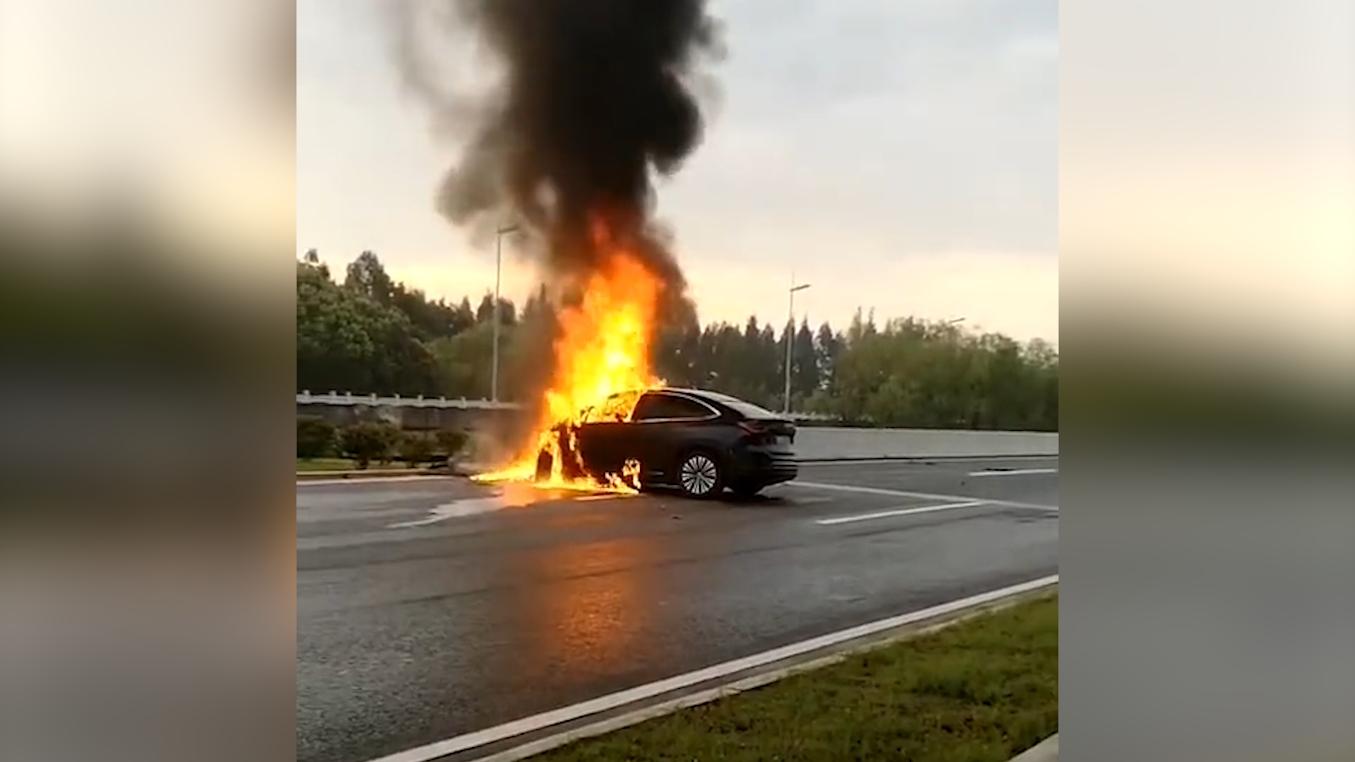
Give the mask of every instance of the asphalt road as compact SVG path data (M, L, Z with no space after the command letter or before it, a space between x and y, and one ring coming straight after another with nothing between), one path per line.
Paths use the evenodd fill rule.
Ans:
M797 483L775 487L753 502L696 502L673 497L541 494L529 489L496 490L455 478L375 482L297 484L297 759L306 762L363 762L388 754L886 617L1058 572L1057 459L917 463L805 464Z

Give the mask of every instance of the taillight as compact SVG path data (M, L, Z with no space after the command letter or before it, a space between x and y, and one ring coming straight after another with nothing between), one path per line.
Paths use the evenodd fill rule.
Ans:
M742 421L738 423L739 428L744 432L746 437L752 443L756 443L760 442L767 432L761 425L753 421Z

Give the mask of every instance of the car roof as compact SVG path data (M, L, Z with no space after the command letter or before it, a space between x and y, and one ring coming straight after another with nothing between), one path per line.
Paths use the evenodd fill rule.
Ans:
M670 392L678 395L692 397L705 402L721 405L726 405L730 400L747 404L753 404L734 396L710 390L686 387L671 387L663 386L646 389L633 389L614 393L611 397L634 394L639 395L652 392Z
M619 391L608 395L608 399L633 395L637 396L653 392L670 392L682 395L694 396L704 399L714 399L727 396L716 393L698 389L675 387L653 387L651 388L636 388Z
M718 402L728 399L737 399L720 393L694 388L670 387L663 387L652 391L661 391L672 392L705 400Z

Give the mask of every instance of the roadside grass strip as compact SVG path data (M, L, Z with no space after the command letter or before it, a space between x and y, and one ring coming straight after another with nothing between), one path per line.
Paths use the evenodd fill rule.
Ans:
M941 630L873 650L850 655L838 663L596 737L583 739L531 758L545 762L609 762L625 760L733 760L743 762L784 761L907 760L911 762L1004 762L1058 731L1058 606L1057 593L977 616Z

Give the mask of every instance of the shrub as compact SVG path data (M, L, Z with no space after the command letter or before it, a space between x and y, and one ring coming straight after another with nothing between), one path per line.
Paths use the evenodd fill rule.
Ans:
M400 435L400 430L392 424L383 422L360 422L344 428L341 434L341 443L344 454L356 461L359 469L366 469L372 461L388 462L392 451Z
M456 456L466 444L468 437L465 431L453 429L441 429L436 432L437 450L439 455L450 459Z
M434 456L434 440L426 434L415 432L402 434L399 447L401 458L413 467L432 461Z
M312 416L302 416L297 418L297 457L307 459L319 458L333 455L338 443L337 430L333 425L321 418Z

